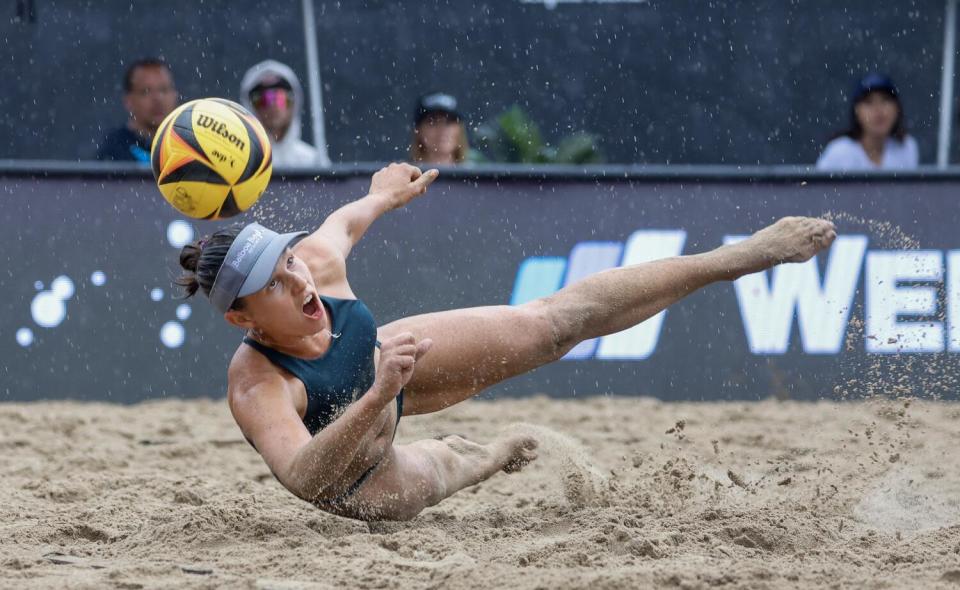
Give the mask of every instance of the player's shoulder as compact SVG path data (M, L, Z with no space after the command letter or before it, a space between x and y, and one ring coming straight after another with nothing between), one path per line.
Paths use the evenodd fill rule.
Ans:
M228 367L228 397L231 403L244 399L252 393L261 391L270 392L285 393L286 385L286 380L280 370L263 355L246 344L241 344L233 356Z
M293 253L304 261L311 269L324 270L335 270L337 275L345 274L346 266L346 259L342 251L328 234L326 229L321 227L296 244L292 249Z
M320 292L336 296L343 297L343 293L350 293L347 277L346 259L342 251L326 234L322 227L294 246L293 253L305 262L313 277L315 285Z
M292 250L296 255L305 260L317 257L322 259L339 258L343 258L342 252L321 227L305 237L293 246Z
M228 386L227 401L231 413L244 436L263 454L273 447L268 439L274 437L276 433L272 428L280 424L285 428L305 431L303 424L298 420L298 404L294 401L298 395L302 400L299 405L305 405L305 393L301 382L273 364L260 353L246 344L242 344L235 353L228 369ZM264 457L276 473L275 465L265 454ZM301 384L299 393L295 384Z

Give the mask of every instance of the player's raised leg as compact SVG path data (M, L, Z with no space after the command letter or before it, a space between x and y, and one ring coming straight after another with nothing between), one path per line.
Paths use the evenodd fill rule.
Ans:
M794 217L783 219L737 244L723 246L707 253L671 258L597 273L544 298L516 307L504 306L475 308L428 314L398 320L379 329L381 340L409 330L417 339L430 338L434 343L431 352L418 362L414 375L406 389L404 411L407 415L437 411L470 397L486 387L558 359L580 341L624 330L651 317L685 296L713 282L731 280L785 262L803 262L831 244L836 236L833 224L824 220Z

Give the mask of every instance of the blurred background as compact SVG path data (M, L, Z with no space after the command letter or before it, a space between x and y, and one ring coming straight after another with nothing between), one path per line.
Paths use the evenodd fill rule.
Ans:
M9 0L0 5L0 34L5 48L0 65L0 158L93 160L102 137L128 117L122 102L124 70L135 60L154 56L169 63L181 102L210 95L240 100L241 77L255 63L270 58L289 65L309 94L308 39L315 36L326 148L332 163L407 160L417 97L438 90L456 97L475 157L482 161L551 161L566 138L567 161L627 164L724 164L757 165L813 164L831 138L848 124L852 86L868 72L882 72L896 81L910 134L918 141L920 164L936 163L945 39L944 17L951 3L940 0L907 0L895 2L814 0L773 2L674 0L669 1L509 0L490 2L364 0L355 2L235 0L229 3L169 0L161 5L125 0ZM315 119L305 103L301 135L313 145ZM527 152L504 145L504 134L524 144L540 143ZM304 4L312 4L313 19L305 24Z

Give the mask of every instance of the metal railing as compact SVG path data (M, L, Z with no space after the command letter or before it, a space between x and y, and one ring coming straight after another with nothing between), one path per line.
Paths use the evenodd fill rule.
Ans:
M859 182L866 181L887 182L954 181L960 180L960 165L942 168L930 165L907 171L831 172L819 171L807 165L746 166L738 165L562 165L485 164L479 165L441 168L441 177L459 179L515 179L557 181L589 181L594 180L615 181L685 181L689 182L717 180L755 182ZM86 161L0 159L0 177L42 177L150 178L153 174L149 168L139 163ZM384 166L384 162L359 162L346 164L336 164L328 168L274 168L273 178L296 178L339 179L369 176Z

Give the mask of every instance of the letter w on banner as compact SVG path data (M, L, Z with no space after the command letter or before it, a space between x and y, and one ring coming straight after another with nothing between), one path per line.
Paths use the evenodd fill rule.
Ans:
M803 351L812 354L834 354L840 352L862 267L868 239L861 235L839 236L830 249L822 283L815 258L800 264L786 264L775 267L768 275L766 271L745 276L733 282L750 350L757 354L783 354L788 350L794 315L797 316ZM748 236L725 236L724 244L740 242Z

